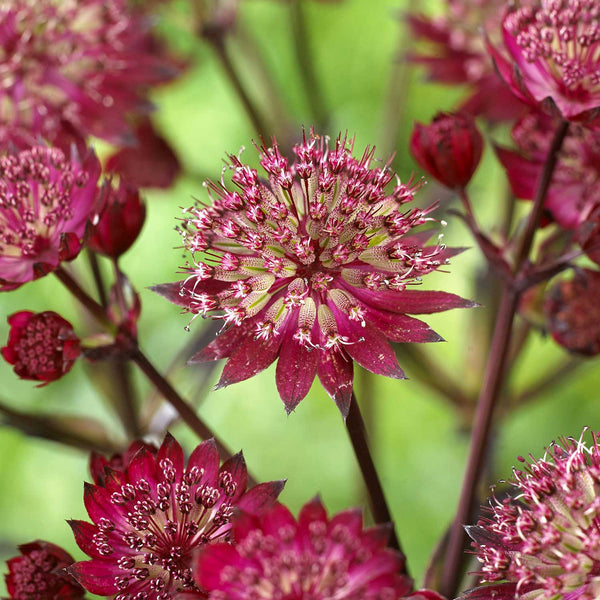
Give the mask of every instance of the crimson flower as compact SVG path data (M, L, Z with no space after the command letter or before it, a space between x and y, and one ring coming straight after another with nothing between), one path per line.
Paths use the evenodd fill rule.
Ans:
M575 229L586 220L592 209L600 203L600 132L573 122L570 126L561 148L545 202L545 207L559 225L567 229ZM518 151L497 147L497 154L507 173L514 195L520 198L530 200L534 199L547 156L550 145L558 124L555 119L538 111L532 111L525 114L513 127L512 136Z
M600 105L600 7L596 0L536 0L525 5L512 4L502 21L502 35L501 50L490 43L488 47L499 73L515 95L527 103L538 107L547 101L564 119L585 121L595 117Z
M2 57L2 82L0 86L0 101L3 108L0 120L0 136L21 148L34 145L42 138L62 147L68 147L72 140L80 140L92 135L120 145L134 140L127 120L130 115L148 111L149 105L144 95L148 87L171 79L175 73L173 65L156 53L156 44L148 32L148 20L132 12L126 0L80 0L76 2L57 2L53 0L13 0L0 6L0 50Z
M36 147L0 158L0 291L10 290L53 271L62 261L74 259L82 248L84 235L89 224L98 218L100 203L97 184L100 173L100 163L91 151L82 160L75 156L70 162L58 148Z
M250 598L265 600L305 600L353 600L357 598L368 600L395 600L412 592L412 581L399 573L403 566L403 557L397 552L386 547L389 530L381 526L364 529L360 510L347 510L329 518L319 498L304 505L296 520L285 506L277 504L260 516L241 514L233 521L233 544L220 543L206 546L201 550L195 568L195 578L199 586L208 591L210 600L246 600Z
M473 119L467 115L438 113L434 118L431 124L427 125L416 123L411 137L410 148L412 154L419 166L447 187L454 189L462 189L468 184L480 161L483 148L483 139L476 126Z
M185 281L157 286L153 289L195 316L208 314L225 322L220 336L191 359L191 363L228 358L218 388L247 379L279 359L276 374L277 387L288 413L307 395L316 374L343 414L347 415L351 398L354 360L372 372L396 378L405 378L389 342L433 342L442 339L427 326L408 314L426 314L474 304L450 293L412 289L425 275L446 265L457 251L438 244L425 246L434 230L413 232L414 228L433 220L427 216L433 209L406 208L417 188L399 181L386 192L395 175L387 164L371 168L374 148L367 148L359 160L352 156L353 142L339 136L330 149L328 140L312 133L293 149L297 159L290 165L276 147L262 147L259 155L268 180L259 178L257 171L230 155L233 186L207 182L212 205L198 205L185 211L182 233L185 245L194 258L184 269L189 275Z
M117 189L107 186L105 196L105 206L88 244L91 249L113 258L117 258L127 251L136 240L143 226L146 215L146 208L137 188L132 188L122 179Z
M589 446L583 441L585 430L580 439L564 438L549 447L543 458L529 462L519 458L525 466L514 470L513 478L509 482L514 488L515 494L502 502L493 500L489 509L489 517L481 519L476 527L468 528L477 557L482 564L480 574L483 582L504 582L474 590L466 594L466 598L520 598L531 600L538 598L572 599L577 598L597 598L600 587L600 452L595 434Z
M491 121L511 120L522 111L523 105L507 87L495 71L492 59L485 45L482 30L487 30L494 39L507 8L507 0L445 0L442 4L443 13L432 18L424 15L410 14L406 19L413 37L424 43L422 48L409 54L408 59L424 66L431 80L451 85L466 84L472 92L460 108L461 112L473 115L483 115Z
M600 271L588 269L577 269L572 279L560 281L551 288L545 298L544 309L548 328L556 342L571 352L589 356L600 354L600 311L598 300L600 293Z
M84 596L84 589L65 572L65 568L74 563L70 554L55 544L41 540L19 546L20 556L13 557L7 561L9 572L5 576L6 586L11 599L16 600L81 600Z
M99 485L85 484L85 504L92 523L74 520L70 522L78 545L92 560L76 563L68 570L88 592L121 600L142 599L149 600L173 600L179 592L198 592L191 570L193 556L203 545L229 539L232 513L236 507L254 514L266 509L274 502L283 487L283 482L271 482L258 485L247 491L247 472L241 452L228 460L219 469L219 456L213 440L203 442L192 453L186 465L182 448L169 433L156 453L143 444L121 472L105 467L103 482Z
M7 320L11 328L6 346L1 349L2 355L9 364L14 365L14 371L22 379L41 381L41 385L45 385L60 378L70 371L75 361L81 353L80 341L74 332L72 325L55 312L51 311L36 313L29 311L20 311L9 316Z

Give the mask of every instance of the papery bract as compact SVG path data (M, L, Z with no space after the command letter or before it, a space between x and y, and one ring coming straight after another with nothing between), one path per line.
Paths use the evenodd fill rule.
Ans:
M558 113L564 120L587 121L597 118L600 104L600 6L596 0L537 0L526 5L512 4L502 22L502 40L499 44L489 43L488 48L496 64L499 73L516 96L528 103Z
M224 329L217 339L191 359L191 363L228 358L218 388L242 381L265 369L279 357L276 373L277 387L288 413L307 395L316 374L345 417L352 394L353 360L374 373L396 378L405 378L389 342L433 342L442 339L424 323L407 315L431 313L474 304L447 292L408 289L421 283L421 277L446 265L460 249L449 249L441 244L426 245L434 230L416 232L412 229L431 221L430 209L407 208L417 187L397 181L389 191L385 191L395 178L388 165L372 168L374 149L368 147L360 159L352 157L353 142L339 136L330 149L328 141L312 133L293 149L296 157L292 165L281 155L277 146L261 148L260 159L269 181L259 178L258 172L230 155L233 186L207 182L212 206L197 205L184 212L183 240L194 260L183 269L189 275L185 281L157 286L153 289L195 316L209 314L224 321Z
M238 508L254 514L266 509L274 502L283 487L282 481L259 484L247 491L247 472L242 455L237 454L219 467L220 459L213 440L203 442L192 452L186 465L182 448L169 433L157 452L143 444L132 458L127 458L123 470L113 470L106 466L99 485L86 484L84 501L92 522L70 521L78 545L92 560L75 563L68 571L90 592L120 600L143 597L147 600L172 600L181 592L198 592L191 570L193 556L203 545L229 539L233 511Z
M438 113L430 124L424 125L416 122L410 142L410 151L420 167L444 185L452 189L462 189L468 184L476 169L481 158L483 147L483 139L476 126L473 119L467 115Z
M33 542L19 546L20 555L7 560L8 573L5 578L8 593L12 600L81 600L84 596L84 589L63 570L74 562L70 554L57 545L42 540L38 540Z
M367 600L397 599L412 592L412 580L400 574L405 561L400 554L386 547L389 530L385 527L364 528L359 510L348 510L329 517L319 499L306 503L296 520L285 506L278 504L260 516L242 514L235 519L233 526L233 544L214 544L203 548L195 565L195 578L200 587L210 592L210 600L245 600L249 598L299 600L353 600L358 597Z
M10 290L55 270L61 262L75 258L82 249L88 226L98 218L102 199L98 191L97 184L100 173L100 163L91 151L81 160L76 154L70 162L61 151L55 148L36 147L16 154L0 157L0 291Z
M482 564L480 575L483 582L502 582L488 588L482 587L463 596L471 600L496 597L501 599L516 598L531 600L538 598L596 598L600 589L600 536L598 526L600 522L600 452L594 435L589 446L583 441L585 430L580 439L565 438L550 446L540 460L522 461L524 466L516 469L509 483L513 486L515 494L501 502L495 499L490 502L489 516L480 520L477 526L468 528L477 557Z
M22 379L41 381L43 385L60 378L70 371L75 361L81 354L80 340L76 335L71 324L55 312L47 311L40 313L35 313L31 311L20 311L9 316L7 320L10 327L9 337L6 345L1 350L3 358L10 364L14 366L15 373Z
M2 59L3 76L0 85L0 103L3 107L0 119L0 138L21 148L35 145L41 137L65 149L74 141L84 140L90 134L120 145L133 142L133 134L128 123L128 116L145 112L151 107L145 97L147 87L172 79L175 74L174 64L156 53L156 44L147 31L149 20L134 13L126 0L79 0L75 2L58 2L54 0L14 0L0 5L0 55Z
M116 453L107 458L103 455L94 451L90 454L89 469L93 482L97 485L104 485L106 476L113 471L122 472L126 471L131 461L139 451L143 449L150 453L155 455L158 450L154 445L145 442L141 440L135 440L121 453Z

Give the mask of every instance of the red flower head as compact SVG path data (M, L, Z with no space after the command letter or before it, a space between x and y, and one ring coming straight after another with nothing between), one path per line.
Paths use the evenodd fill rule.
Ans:
M16 600L81 600L84 596L84 589L63 570L74 562L72 557L60 547L46 541L38 540L33 542L19 546L20 556L12 558L7 561L9 573L5 575L6 586L11 599Z
M468 528L477 557L482 564L481 572L482 582L506 582L468 592L465 598L538 599L597 598L600 585L600 535L598 527L600 520L600 454L595 435L589 448L583 441L585 430L580 439L566 438L548 448L544 457L527 463L521 458L524 465L521 469L515 469L513 479L509 482L515 489L515 494L502 502L494 499L488 511L490 516L479 521L477 526Z
M473 119L465 115L438 113L429 126L416 123L410 142L410 149L412 154L419 166L447 187L454 189L462 189L468 184L480 161L483 147L483 138L477 129Z
M13 0L0 6L0 50L2 54L3 77L0 86L0 101L3 107L0 123L0 133L9 141L21 147L34 145L40 137L64 148L74 139L78 140L93 135L118 144L132 142L132 137L127 118L133 113L146 112L149 106L144 97L147 87L171 79L176 72L169 62L156 55L155 43L148 33L147 20L131 12L127 0L80 0L76 2L57 2L53 0Z
M544 205L557 223L567 229L573 229L586 220L593 207L600 203L600 132L577 124L571 124L561 149ZM534 200L538 185L557 124L555 120L543 113L533 111L524 115L515 125L512 131L512 136L518 150L517 152L503 148L497 148L497 154L506 171L514 194L521 199Z
M120 600L142 599L149 600L173 600L179 592L197 592L191 570L193 556L204 544L229 540L232 514L236 507L254 514L269 507L281 491L284 482L264 483L246 491L247 473L242 455L238 454L219 467L219 456L213 440L203 442L193 451L186 466L182 448L168 433L158 452L152 452L144 444L121 472L106 468L102 485L86 484L84 501L92 522L70 521L78 545L92 560L75 563L68 571L90 592Z
M398 574L403 565L403 559L400 554L387 548L388 529L382 526L364 529L360 511L348 510L329 518L320 500L316 499L306 504L301 510L296 521L286 507L278 504L260 516L241 514L235 519L233 527L234 544L221 543L203 547L194 570L197 584L208 591L211 600L246 600L250 598L265 600L303 600L307 598L314 600L353 600L357 598L368 600L395 600L412 592L412 581L407 577Z
M415 39L425 42L423 49L409 55L409 59L425 66L430 79L450 85L467 84L472 91L468 99L460 107L461 112L476 115L483 115L491 121L513 120L521 111L524 105L510 91L495 71L493 62L485 45L482 30L488 30L491 36L499 27L507 8L507 0L445 0L443 15L432 18L421 15L409 15L406 20Z
M7 320L11 328L6 346L1 349L2 355L7 362L13 365L15 373L22 379L41 381L43 385L60 378L70 371L75 361L81 353L80 341L74 332L72 325L55 312L47 311L40 313L34 313L30 311L20 311L9 316Z
M587 120L596 116L600 105L600 7L597 0L537 0L526 4L516 4L510 7L502 22L503 47L508 57L490 43L489 48L501 76L506 81L513 93L526 102L538 107L549 100L552 108L566 120Z
M449 293L407 289L421 281L421 277L447 264L448 258L458 252L440 245L425 246L433 231L414 233L412 229L429 221L430 209L406 209L416 188L399 182L386 192L394 177L387 165L371 169L374 149L367 149L360 160L352 157L352 141L339 137L331 149L327 140L312 134L293 149L297 157L291 166L275 146L261 149L261 162L269 180L260 179L256 171L230 156L234 187L208 182L213 205L192 207L186 213L183 235L185 245L195 256L186 281L158 286L154 290L196 315L210 314L224 321L223 333L190 361L197 362L228 358L218 388L247 379L279 359L276 374L277 386L288 413L307 395L316 374L345 416L348 410L352 391L353 359L369 371L395 378L405 377L387 340L398 342L430 342L442 339L424 323L406 315L431 313L474 304Z
M97 225L94 229L94 233L89 239L88 244L91 249L111 257L117 258L127 251L137 238L145 221L146 213L146 207L137 190L128 186L125 180L121 180L119 187L115 189L110 186L105 196L105 207Z
M548 327L554 339L562 346L569 351L590 356L600 354L600 306L598 302L600 295L600 272L588 269L580 269L575 272L575 276L569 280L563 280L550 289L545 300L545 310Z
M124 452L114 454L108 458L96 452L92 452L90 456L89 470L94 483L101 486L105 484L105 479L112 471L123 472L128 468L131 461L140 450L144 449L150 453L155 455L158 449L153 445L140 440L134 440Z
M64 260L71 260L80 252L87 225L98 217L99 199L97 184L100 173L100 163L91 151L82 161L76 158L69 162L62 152L55 148L37 147L17 154L0 157L0 291L11 290L52 271Z

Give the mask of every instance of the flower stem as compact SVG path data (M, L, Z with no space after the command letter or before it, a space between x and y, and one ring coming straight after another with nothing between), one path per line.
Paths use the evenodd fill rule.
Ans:
M372 458L369 448L365 426L356 397L353 391L349 412L346 421L346 427L368 492L371 511L377 524L392 524L392 517L383 493L383 489ZM391 531L390 547L394 548L404 554L394 528ZM408 574L405 563L402 574Z
M521 294L520 288L516 285L523 278L536 231L539 226L544 204L562 144L568 131L568 122L564 121L557 128L543 168L532 210L529 216L516 256L513 280L512 284L504 284L483 382L474 418L473 430L466 469L456 514L451 527L450 536L442 578L441 593L448 598L454 598L461 576L461 566L466 538L463 528L470 520L475 499L476 488L482 472L495 404L501 392L510 344L513 324Z
M328 122L328 114L321 87L319 85L310 49L305 11L305 0L291 0L290 5L290 15L295 53L304 89L318 130L325 130Z
M253 126L260 138L265 141L269 140L268 132L263 119L258 110L249 96L244 86L225 46L225 43L221 36L210 37L206 38L211 44L230 82L234 88Z

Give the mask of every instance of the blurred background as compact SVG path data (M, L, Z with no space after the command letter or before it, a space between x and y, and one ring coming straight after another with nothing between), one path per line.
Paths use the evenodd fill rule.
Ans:
M275 386L274 366L246 382L212 392L223 365L219 362L207 379L204 367L186 367L182 347L197 338L209 323L196 318L188 333L184 329L190 317L146 288L151 285L179 279L177 268L185 263L175 227L182 208L206 197L202 179L220 177L224 156L245 147L242 159L256 166L256 153L250 141L257 135L212 47L191 32L188 1L180 0L156 5L156 26L169 47L189 64L179 78L153 92L155 126L176 151L184 170L173 189L146 192L148 218L140 237L120 265L141 295L140 345L162 370L172 369L172 380L183 395L198 401L200 414L232 449L243 449L249 469L259 481L286 478L288 482L281 498L294 511L318 493L331 512L366 504L362 483L340 414L317 382L293 414L286 416ZM450 523L460 487L473 407L467 400L477 393L486 346L486 323L491 317L489 306L445 313L424 319L448 341L423 348L426 364L413 368L413 351L398 347L399 360L410 380L396 381L374 376L357 368L356 389L369 428L376 461L413 577L419 582L435 545ZM356 152L360 154L366 144L377 146L376 156L385 159L395 151L394 168L405 182L416 168L408 152L408 141L415 121L428 122L436 111L453 108L463 91L426 82L423 71L401 60L412 44L401 17L416 4L399 0L299 0L328 124L324 133L334 137L341 131L356 135ZM34 437L5 425L0 430L0 558L10 558L18 544L41 538L61 545L81 559L65 518L85 518L82 481L89 480L86 452ZM580 364L573 376L555 381L541 395L512 407L509 400L537 380L539 374L564 363L565 353L540 331L527 343L508 384L488 468L488 482L509 477L517 455L541 456L545 446L559 435L580 435L583 425L599 428L600 410L597 395L599 372L594 360ZM252 100L267 114L276 118L278 109L287 122L276 135L297 137L316 120L293 46L295 3L275 0L241 0L234 29L227 39L229 53ZM100 383L91 385L84 361L79 361L68 376L41 389L16 377L7 363L0 362L0 403L11 409L98 419L117 442L123 438ZM94 327L51 275L0 297L0 338L5 341L9 332L4 318L17 310L56 310L75 324L78 333ZM469 190L477 215L487 229L493 229L506 188L504 174L494 159L488 132L484 160ZM483 263L476 247L454 258L447 272L428 275L424 284L429 289L443 289L478 301ZM444 242L451 246L474 246L461 220L451 213L455 201L432 181L419 193L421 205L442 201L436 218L445 220ZM469 392L458 408L443 390L457 381ZM197 441L184 425L171 428L189 452ZM84 255L72 264L84 282L90 278ZM136 377L136 386L141 399L152 393L146 381ZM420 1L417 8L432 15L440 3ZM265 88L264 67L273 79ZM500 128L493 133L496 139L507 136Z

